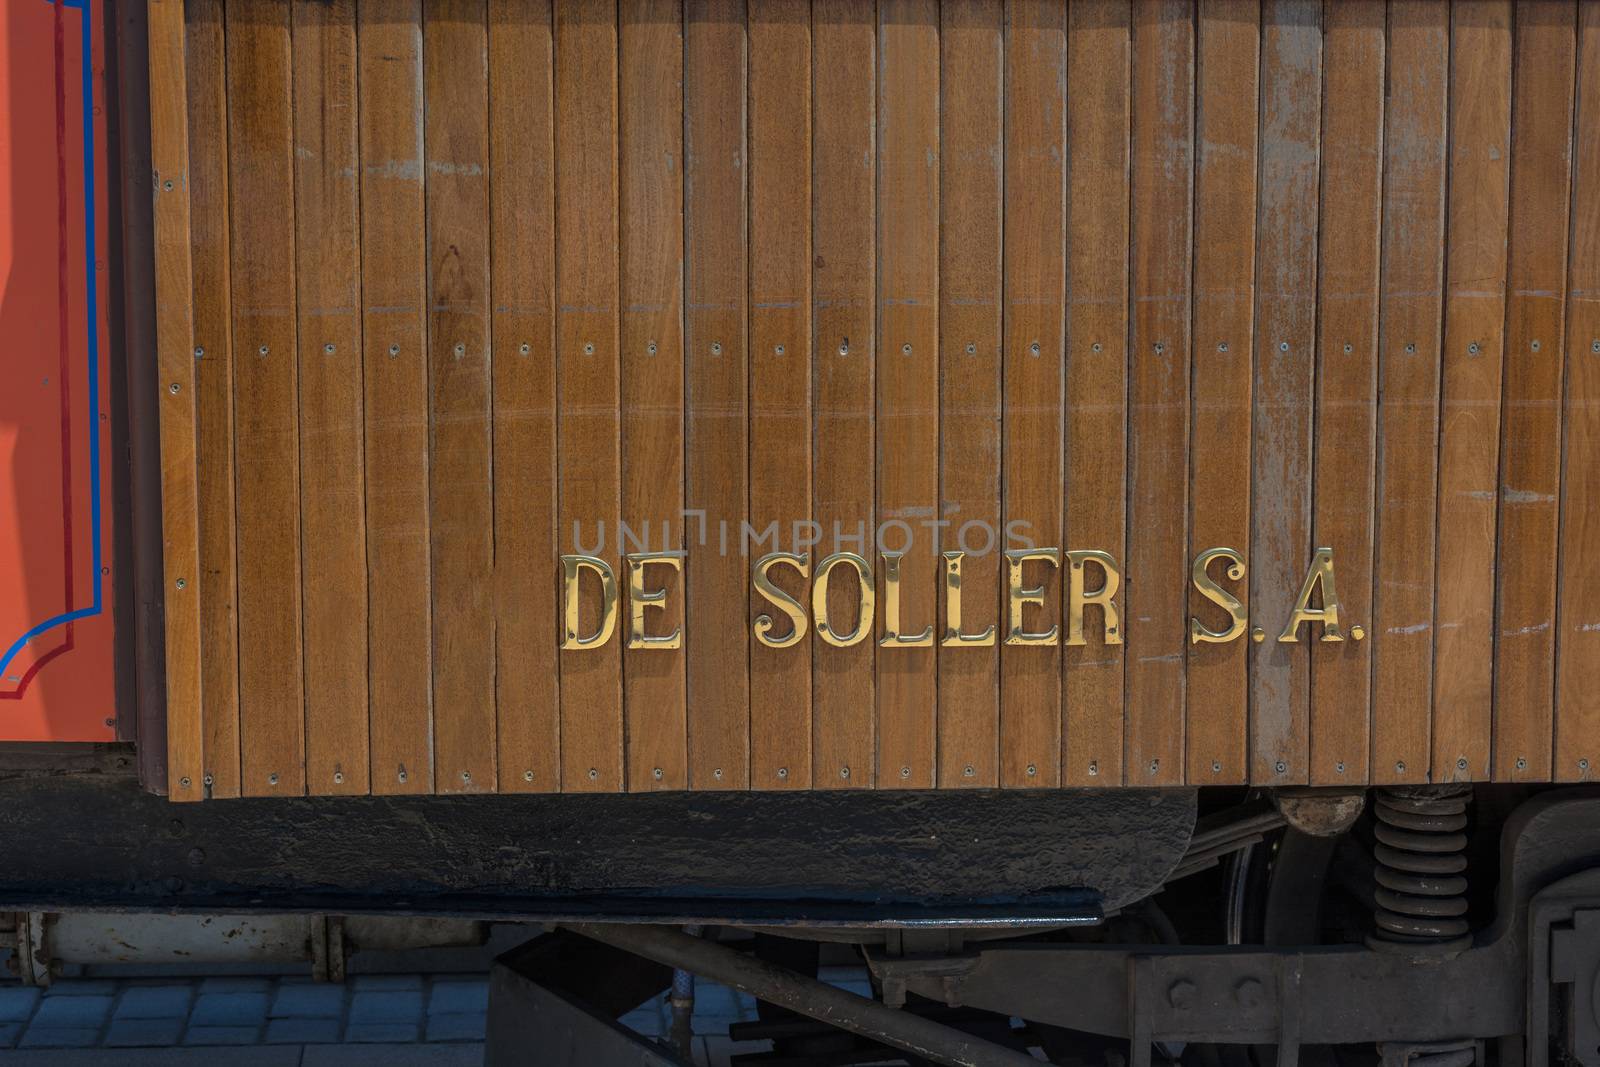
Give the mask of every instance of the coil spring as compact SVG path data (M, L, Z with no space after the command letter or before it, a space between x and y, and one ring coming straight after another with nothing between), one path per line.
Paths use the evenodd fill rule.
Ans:
M1373 946L1407 951L1454 952L1471 945L1470 929L1467 920L1466 833L1470 785L1379 789L1376 805L1376 927Z

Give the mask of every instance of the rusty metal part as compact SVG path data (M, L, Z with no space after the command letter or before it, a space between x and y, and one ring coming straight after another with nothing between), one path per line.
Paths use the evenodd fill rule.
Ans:
M1467 810L1471 797L1470 785L1422 787L1390 787L1379 791L1375 808L1376 910L1372 947L1386 950L1419 953L1457 953L1471 944L1467 913Z
M1323 788L1294 787L1273 790L1273 802L1289 825L1305 834L1321 837L1337 836L1349 830L1360 816L1365 807L1366 795L1365 790L1346 790Z

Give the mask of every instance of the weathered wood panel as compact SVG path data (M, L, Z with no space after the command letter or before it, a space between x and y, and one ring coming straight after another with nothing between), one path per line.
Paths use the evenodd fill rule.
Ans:
M173 795L572 790L1029 787L1587 779L1595 759L1598 545L1599 155L1590 106L1600 70L1600 15L1593 3L1033 0L516 2L508 0L207 0L179 8L151 0Z

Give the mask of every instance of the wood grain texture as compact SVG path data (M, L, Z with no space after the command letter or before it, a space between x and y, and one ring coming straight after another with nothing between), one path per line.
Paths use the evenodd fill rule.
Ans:
M1600 769L1600 570L1592 562L1600 557L1600 90L1600 3L1587 0L1580 7L1577 46L1577 74L1571 240L1568 277L1567 368L1563 406L1564 458L1559 551L1554 778L1563 781L1591 780Z
M1508 3L1470 1L1453 8L1445 311L1440 420L1432 773L1433 781L1481 780L1489 774L1493 661L1494 583L1505 295L1511 110L1511 9Z
M814 395L812 505L821 543L813 550L813 563L839 550L870 553L875 491L874 464L875 148L875 8L849 0L819 0L813 3L813 120L812 195ZM847 648L813 644L813 788L872 787L875 764L875 643L869 638ZM830 587L830 615L842 633L850 629L859 590L846 568L836 571Z
M235 439L240 697L241 791L246 796L300 795L305 792L304 646L302 637L300 464L295 274L294 173L285 163L293 149L290 6L287 0L238 0L228 6L227 48L233 349L242 354L235 367Z
M677 0L641 0L621 6L619 127L623 445L622 517L635 538L620 546L625 553L683 551L684 464L683 293L684 195L684 19ZM683 789L688 783L685 719L685 649L625 648L626 780L630 790ZM651 636L660 636L683 628L685 579L663 564L645 568L646 588L667 588L667 608L646 613Z
M688 673L689 782L695 788L745 788L749 783L748 574L743 549L748 477L747 410L748 401L747 334L746 46L745 5L731 0L691 0L686 4L684 116L685 162L685 433L686 507L705 516L690 547L692 562L686 572L689 602L685 639Z
M617 12L614 4L587 0L556 6L555 135L556 189L557 366L559 465L558 544L562 553L599 554L615 572L623 573L617 534L620 517L620 375L618 355L618 311ZM560 656L561 770L564 791L619 791L625 787L620 641L599 648L565 651ZM590 633L599 625L600 593L597 582L585 582L580 600L582 633Z
M1389 14L1389 55L1407 57L1407 62L1391 64L1385 120L1382 267L1380 292L1379 379L1375 513L1376 553L1371 626L1372 656L1371 780L1377 784L1427 781L1430 747L1435 556L1435 518L1445 206L1445 137L1448 109L1449 9L1429 2L1392 3Z
M1191 450L1190 539L1192 555L1213 547L1234 548L1245 561L1246 577L1235 583L1220 572L1211 575L1242 600L1247 590L1250 551L1251 427L1259 70L1259 3L1254 0L1205 0L1200 4L1197 41L1196 144ZM1187 777L1191 783L1240 783L1248 780L1246 719L1238 711L1247 704L1248 639L1188 645ZM1187 611L1214 632L1223 632L1229 619L1192 590Z
M940 398L941 478L941 550L966 553L962 565L962 633L978 633L1003 624L1001 598L1005 572L995 531L1000 528L1000 406L1003 162L1004 9L982 0L961 0L942 4L941 141L940 359L943 385ZM998 782L999 649L993 645L942 650L938 657L938 786L993 788ZM936 634L944 636L945 600L942 583Z
M1164 785L1183 781L1185 749L1188 548L1189 412L1193 182L1194 47L1192 9L1175 3L1138 5L1133 20L1132 138L1130 284L1132 305L1128 359L1127 498L1128 520L1126 628L1139 644L1126 663L1126 780L1129 784Z
M366 481L371 789L378 794L431 792L433 788L431 579L429 559L430 525L426 253L424 224L423 89L421 8L418 0L364 0L358 7L358 64L362 229L362 319Z
M236 607L233 369L229 232L227 89L224 62L224 7L220 0L207 0L187 8L186 67L190 156L190 231L193 274L194 379L197 439L207 444L195 452L200 562L206 592L200 597L205 770L212 798L239 796L238 635Z
M1064 540L1072 549L1101 548L1124 559L1126 542L1127 408L1127 348L1129 302L1130 64L1132 10L1126 0L1071 5L1068 30L1068 267ZM1124 687L1124 645L1107 644L1105 613L1093 608L1085 613L1087 644L1063 649L1063 760L1065 781L1078 785L1115 785L1123 781Z
M1004 160L1005 164L1002 514L1007 524L1000 545L1005 550L1060 546L1063 490L1063 396L1065 271L1066 24L1064 8L1038 0L1008 0ZM1059 785L1062 722L1060 624L1062 613L1062 574L1043 560L1025 565L1024 586L1044 589L1042 604L1026 612L1024 629L1042 633L1058 625L1053 644L1002 646L999 783L1006 787L1045 787Z
M933 535L939 492L939 362L938 345L940 150L938 101L940 84L938 5L930 0L884 0L878 11L878 332L876 389L878 551L902 552L898 635L910 640L927 631L927 647L881 646L878 654L877 779L882 788L931 788L935 780L937 685L935 622L939 566ZM887 589L884 610L879 612L877 631L888 642Z
M196 472L197 418L195 392L190 170L186 89L184 6L180 0L149 0L148 21L154 243L156 356L159 374L162 529L168 794L175 801L201 800L206 751L203 712L201 570L199 554L198 481Z
M776 0L750 5L748 74L750 278L749 315L749 511L751 527L762 534L775 522L777 543L753 547L746 568L767 551L805 552L796 542L810 536L804 524L811 521L811 150L812 35L810 0ZM750 785L757 789L804 789L811 785L811 651L809 641L782 650L755 642L750 645ZM806 603L806 582L791 568L780 568L773 577L797 602ZM750 617L773 612L762 599L752 599Z
M559 601L556 579L555 472L556 457L554 295L553 26L549 1L492 0L488 8L491 250L491 315L494 488L495 699L497 712L498 780L501 791L554 791L560 786L557 636Z
M1554 730L1554 669L1557 599L1556 577L1561 473L1561 404L1566 348L1564 341L1572 152L1576 30L1574 6L1523 2L1516 7L1505 347L1497 531L1493 757L1492 776L1501 781L1549 781Z
M296 0L293 8L296 271L299 354L300 472L306 720L306 770L310 792L337 794L369 793L367 569L364 482L358 131L355 3Z
M1300 0L1263 3L1261 55L1261 139L1259 149L1252 503L1249 613L1251 626L1263 629L1265 640L1252 644L1250 668L1250 742L1252 782L1304 783L1308 776L1309 659L1304 644L1321 636L1316 626L1302 627L1298 646L1276 640L1289 615L1311 559L1312 403L1316 304L1318 165L1322 72L1321 5Z
M1320 307L1316 372L1317 424L1313 476L1313 547L1333 546L1344 641L1311 643L1310 780L1314 786L1364 783L1370 755L1371 642L1354 640L1353 627L1370 623L1373 579L1373 530L1377 380L1378 287L1380 264L1386 9L1382 2L1325 3L1322 211L1318 300Z

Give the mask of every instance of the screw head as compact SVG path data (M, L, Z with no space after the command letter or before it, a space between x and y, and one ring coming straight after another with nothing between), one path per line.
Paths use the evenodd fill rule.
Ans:
M594 781L598 779L598 770L595 768L590 768L587 773L588 780Z
M1030 354L1034 356L1039 356L1041 349L1039 342L1034 342L1029 345Z
M324 350L325 354L331 355L336 352L336 346L332 343L328 343L324 345Z
M1153 774L1158 772L1159 768L1159 759L1152 759L1149 764L1148 771Z
M1036 776L1037 772L1036 764L1029 764L1025 769L1026 775L1030 777Z
M191 785L191 777L185 776L180 778L180 786L183 788L189 788Z
M788 767L779 767L776 772L777 776L780 780L786 780L789 775Z
M523 779L527 782L532 782L534 779L534 772L531 770L525 770L523 773Z
M1478 355L1480 351L1480 345L1476 341L1468 343L1468 355Z
M1406 769L1406 764L1402 761L1398 761L1395 765L1395 769L1397 773L1404 773Z
M713 777L718 780L721 780L723 777L723 770L720 768L715 768L713 771Z
M1213 760L1211 764L1211 769L1213 773L1221 773L1222 765L1220 760Z
M169 392L174 395L176 395L181 391L181 387L179 383L171 383L169 387Z
M848 779L850 776L850 769L848 766L840 767L840 779Z
M461 772L461 778L464 783L470 783L472 779L470 771L464 771Z
M403 766L398 769L397 776L397 780L401 783L407 782L408 778L408 774L405 768Z
M519 345L518 350L520 355L526 356L531 353L531 344L524 342Z
M336 771L333 776L333 780L335 784L343 784L345 777L343 773Z
M1517 770L1524 770L1527 766L1527 762L1526 758L1520 757L1515 762L1515 766Z
M911 774L911 770L908 766L904 766L900 769L899 776L903 779L908 779Z
M1098 776L1098 765L1097 761L1091 761L1089 764L1087 769L1090 776Z
M774 348L775 355L782 357L786 352L786 346L782 344L778 344Z
M258 356L264 357L268 355L270 350L269 346L264 344L258 347Z
M197 346L194 350L195 358L199 359L204 357L205 351L204 346Z
M714 356L722 354L722 346L720 342L713 342L711 346L711 352Z
M1532 341L1530 346L1532 351L1537 352L1541 351L1541 342L1537 339Z
M1280 352L1288 352L1290 347L1288 342L1284 341L1279 343L1278 347Z
M583 351L585 355L594 355L595 347L593 343L586 343L583 347Z
M279 775L275 772L268 774L268 784L275 787L279 782Z
M1404 350L1406 354L1416 354L1416 345L1413 343L1409 343L1405 346Z
M1284 774L1287 770L1287 766L1285 761L1280 760L1275 763L1275 771L1279 774Z
M212 786L214 783L214 779L213 775L208 773L204 775L202 780L204 785L208 787Z
M964 777L975 777L975 768L969 764L964 766L962 773Z
M1217 351L1221 353L1227 353L1229 350L1229 343L1225 341L1219 343L1217 346Z
M1343 352L1347 354L1351 353L1353 350L1353 345L1349 343L1345 343L1343 346Z
M181 590L186 588L186 579L182 578L179 578L174 582L177 589Z
M1336 773L1343 774L1346 772L1346 764L1342 761L1335 764Z
M975 343L970 342L965 345L965 350L968 355L972 355L976 353L976 347Z
M849 353L849 345L847 340L841 342L838 348L838 354L841 356L847 356Z
M1581 771L1587 771L1589 768L1589 760L1586 758L1580 758L1578 761L1578 766Z
M1457 769L1463 771L1467 770L1468 766L1468 760L1464 757L1460 757L1456 762Z
M902 345L902 353L905 355L911 355L913 350L912 346L909 342Z
M400 351L400 346L397 344L391 344L388 349L388 353L391 358L396 357Z
M658 781L664 778L663 768L657 767L652 770L653 778Z

